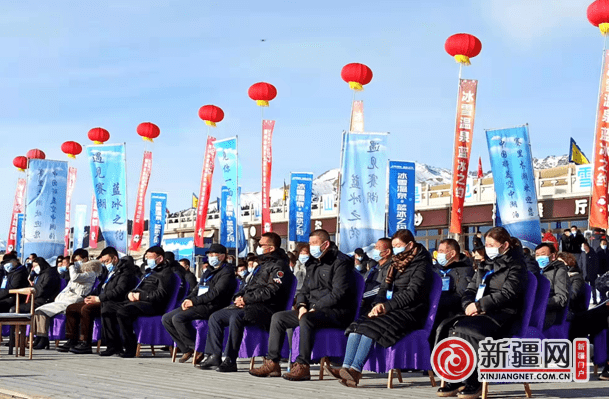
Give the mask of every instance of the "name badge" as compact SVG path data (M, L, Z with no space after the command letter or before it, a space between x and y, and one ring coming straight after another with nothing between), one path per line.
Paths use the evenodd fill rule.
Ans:
M450 277L442 277L442 291L449 291L450 287Z
M387 290L386 293L386 298L387 300L391 300L393 296L393 290Z
M5 276L2 281L2 283L0 287L0 289L5 289L7 285L8 279L8 278L9 277Z
M199 296L203 295L208 292L209 288L209 286L199 286L198 295Z
M478 289L475 299L475 301L479 301L484 295L485 290L486 288L486 284L481 284Z

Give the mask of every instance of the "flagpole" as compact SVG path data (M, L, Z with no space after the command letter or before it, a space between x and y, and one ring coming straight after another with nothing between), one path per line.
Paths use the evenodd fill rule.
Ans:
M239 177L239 169L238 146L238 137L236 134L235 139L236 161L235 170L236 168L236 191L234 203L235 208L235 222L236 220L235 233L235 268L238 264L239 256L239 222L241 210L240 207L240 200Z
M345 142L347 132L343 131L342 143L341 144L340 167L338 175L337 200L338 204L337 205L337 211L336 240L336 244L340 249L340 210L341 206L342 186L342 174L344 158Z

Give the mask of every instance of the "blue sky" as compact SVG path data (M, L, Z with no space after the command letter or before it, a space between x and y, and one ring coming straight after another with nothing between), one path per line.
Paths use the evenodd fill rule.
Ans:
M474 135L472 166L481 154L485 170L490 169L483 129L507 127L529 123L534 157L565 154L572 135L586 154L591 155L603 40L597 28L588 23L585 12L590 0L336 1L157 1L61 2L21 1L0 8L0 45L3 55L0 65L0 129L5 157L0 168L6 187L0 201L0 238L6 238L16 181L19 175L11 160L36 146L46 152L48 158L66 159L59 148L66 139L87 143L86 132L99 125L111 131L111 142L127 142L129 198L129 214L132 218L144 143L134 130L140 122L151 121L161 127L161 136L153 143L154 159L149 191L169 192L169 209L175 211L189 206L192 191L198 192L207 129L196 113L201 105L214 104L224 109L226 117L212 133L218 138L239 135L244 191L260 190L260 109L246 96L249 85L265 80L277 86L278 96L265 111L265 118L277 120L274 136L273 186L280 186L292 171L310 171L317 175L339 166L341 130L347 129L352 93L340 77L341 66L351 62L365 63L374 71L374 79L357 98L364 100L366 131L389 131L390 159L413 160L443 167L451 167L458 66L442 47L447 37L460 31L476 35L482 42L482 52L464 72L463 77L479 79L478 104ZM79 169L73 204L90 204L93 185L84 155L71 163ZM214 177L213 195L219 194L220 175Z

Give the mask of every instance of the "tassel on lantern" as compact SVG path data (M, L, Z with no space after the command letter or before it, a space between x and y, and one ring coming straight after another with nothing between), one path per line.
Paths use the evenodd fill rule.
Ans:
M99 141L94 141L94 144L99 145L103 144L103 142Z
M77 157L75 155L71 154L67 154L68 157L72 159L74 159Z
M256 100L256 104L261 107L269 107L269 101L261 100Z
M348 81L350 89L357 91L363 91L364 89L363 85L361 83L353 81Z
M25 172L25 169L19 168L18 167L18 171L21 172Z
M609 23L601 23L600 25L599 23L599 28L603 36L607 36L609 33Z
M153 142L153 139L148 137L143 137L141 138L145 141Z
M454 56L455 61L464 65L471 65L471 63L469 57L464 55L458 54Z
M212 127L216 127L216 123L212 121L206 120L205 119L205 124Z

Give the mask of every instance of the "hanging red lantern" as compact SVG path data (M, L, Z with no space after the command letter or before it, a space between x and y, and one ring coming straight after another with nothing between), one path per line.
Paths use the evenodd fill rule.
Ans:
M61 149L67 156L73 159L82 152L82 147L79 143L72 141L67 141L62 144Z
M595 0L587 9L587 17L590 23L599 28L603 36L609 35L609 0Z
M363 86L367 84L372 80L373 76L371 69L367 66L363 64L357 63L351 63L344 66L341 71L341 77L345 82L349 83L349 86L352 90L361 91L363 90Z
M451 36L445 41L445 48L446 52L455 58L456 62L466 65L470 65L470 58L476 57L481 52L482 46L480 40L476 37L472 35L463 33L459 33Z
M160 134L160 130L158 126L150 122L145 122L138 125L137 130L138 135L142 136L143 140L153 142L153 139L157 138Z
M205 123L209 126L215 127L217 123L224 119L224 113L222 109L214 105L205 105L200 108L198 113L200 118L205 121Z
M24 156L18 156L14 158L13 163L13 164L19 171L24 172L27 167L28 158Z
M29 159L45 159L46 157L45 153L42 151L38 149L32 149L26 153L26 157Z
M98 127L91 129L88 133L88 138L94 142L94 144L102 144L107 141L109 140L110 136L109 132L107 130L100 127Z
M263 107L269 107L269 102L275 98L277 94L276 88L272 85L268 83L264 82L260 82L251 86L248 91L248 94L251 99L256 101L257 105Z

